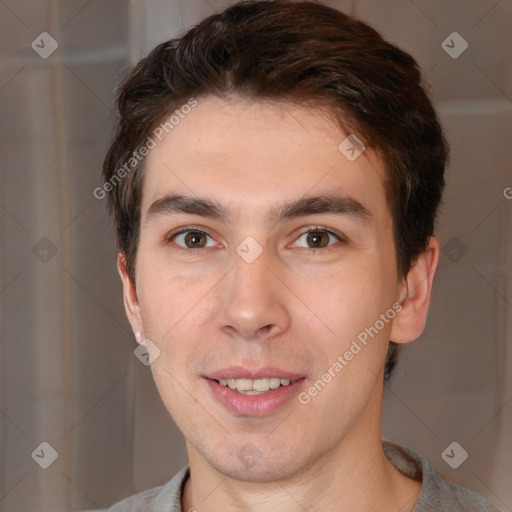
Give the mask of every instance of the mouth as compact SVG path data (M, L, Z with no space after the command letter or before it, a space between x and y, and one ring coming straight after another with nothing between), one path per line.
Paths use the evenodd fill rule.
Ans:
M220 379L216 381L222 386L225 386L234 391L246 395L260 395L279 388L289 386L295 382L290 379L284 379L277 377L263 377L265 378L251 379L247 379L243 378L239 379L232 378L228 379Z
M231 412L244 416L262 416L270 414L280 409L294 397L298 394L306 378L304 375L297 374L274 368L267 368L257 371L251 371L238 367L232 367L205 376L205 380L214 398L218 403Z

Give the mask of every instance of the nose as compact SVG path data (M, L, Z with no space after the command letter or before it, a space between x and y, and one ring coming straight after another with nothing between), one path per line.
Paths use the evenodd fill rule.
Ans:
M270 258L263 252L255 261L248 263L238 255L234 255L234 265L222 283L220 291L221 295L221 306L218 316L219 327L230 336L247 340L268 339L276 336L288 330L291 319L289 310L287 306L290 302L290 292L283 282L278 270L270 268Z

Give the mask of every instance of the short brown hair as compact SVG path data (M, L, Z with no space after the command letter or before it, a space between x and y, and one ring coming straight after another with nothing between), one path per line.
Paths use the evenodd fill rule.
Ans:
M121 86L117 104L120 115L113 140L104 161L103 175L107 184L145 142L154 129L190 98L237 95L254 100L281 100L329 111L344 129L348 128L381 158L385 169L383 182L388 206L392 216L399 278L405 277L418 257L427 247L434 225L444 186L444 169L447 161L448 149L438 118L422 85L419 67L411 56L383 39L374 29L362 22L318 2L285 0L248 0L237 3L204 20L179 37L160 44L137 64ZM142 159L126 176L108 190L108 202L116 224L118 247L126 256L128 276L135 281L135 263L139 237L143 173ZM391 341L385 368L385 380L389 378L397 360L398 345Z

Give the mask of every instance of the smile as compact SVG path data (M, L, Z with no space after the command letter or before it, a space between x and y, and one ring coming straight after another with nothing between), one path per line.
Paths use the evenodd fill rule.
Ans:
M289 379L282 379L278 377L271 377L269 378L247 379L222 379L218 380L219 384L230 388L230 389L242 394L249 395L259 395L278 388L282 386L288 386L293 382Z
M238 416L253 417L262 417L270 415L282 409L288 404L297 402L292 399L298 395L304 387L306 378L300 375L293 375L278 371L261 371L256 374L250 375L251 372L240 372L237 368L232 371L222 371L204 378L213 399L225 410Z

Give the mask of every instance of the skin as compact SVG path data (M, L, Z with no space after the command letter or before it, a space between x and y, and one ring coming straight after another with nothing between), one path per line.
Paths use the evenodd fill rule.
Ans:
M199 97L198 104L147 157L143 190L140 242L137 255L135 284L128 278L123 253L118 256L118 267L123 283L125 307L133 330L150 339L162 353L150 366L161 398L186 439L191 471L181 500L184 512L193 507L199 512L234 511L397 511L412 510L422 484L403 476L384 456L381 445L383 371L389 339L404 344L417 338L424 328L440 250L434 237L404 280L397 275L391 215L385 199L380 161L368 148L356 161L349 161L337 148L346 135L324 114L286 103L249 101L234 97L227 100ZM271 366L306 375L303 389L308 389L349 347L356 335L373 324L398 300L403 309L305 406L294 397L274 413L257 418L231 413L216 401L202 375L234 364L250 368ZM346 195L358 201L372 214L369 223L348 214L319 213L270 223L266 214L276 205L320 194ZM233 217L222 221L201 215L169 212L148 216L150 206L168 193L207 197L223 205ZM264 251L249 265L235 250L247 236L252 236ZM258 450L259 462L248 468L237 455L249 442ZM204 247L189 249L184 235L172 237L177 230L186 228L206 231L192 242ZM325 229L312 241L305 232L318 230L318 225ZM327 235L325 228L340 237Z

